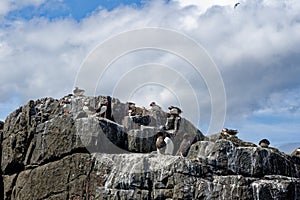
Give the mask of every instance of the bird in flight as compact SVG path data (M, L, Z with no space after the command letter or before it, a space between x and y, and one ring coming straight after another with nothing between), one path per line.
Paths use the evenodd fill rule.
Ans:
M234 10L240 3L239 2L234 5Z

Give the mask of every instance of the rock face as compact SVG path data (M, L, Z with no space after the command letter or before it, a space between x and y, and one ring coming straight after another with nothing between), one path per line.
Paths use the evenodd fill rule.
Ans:
M67 96L60 100L48 98L30 102L9 115L4 124L0 122L1 147L0 156L1 160L0 199L16 199L20 200L29 199L81 199L217 199L300 199L300 158L296 156L290 156L270 148L261 148L236 138L222 139L219 134L206 137L187 120L182 119L178 133L173 139L175 147L174 155L157 155L155 146L156 134L160 126L165 123L166 115L162 110L151 113L151 122L149 126L143 126L134 123L131 117L127 116L128 106L117 99L112 99L112 106L114 121L101 118L91 112L84 111L83 106L87 104L95 108L103 97L79 97ZM191 137L192 146L187 157L174 156L180 144L184 133L188 133ZM67 98L71 104L71 110L66 115L62 101Z

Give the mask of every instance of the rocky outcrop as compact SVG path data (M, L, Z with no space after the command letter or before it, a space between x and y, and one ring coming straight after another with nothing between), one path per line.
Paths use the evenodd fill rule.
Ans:
M272 150L267 148L255 147L236 146L229 140L220 139L215 142L205 141L200 141L193 145L190 151L189 158L192 159L204 161L209 164L214 173L220 175L233 175L231 174L241 175L249 177L262 177L265 175L279 175L291 177L295 177L300 178L299 169L300 171L299 164L295 164L295 160L291 157L282 153L280 154Z
M70 95L60 100L49 98L29 102L8 116L1 131L1 158L0 199L101 199L298 199L300 195L300 158L296 156L290 156L270 148L262 148L234 137L225 139L218 134L206 137L187 120L182 119L178 133L173 139L175 146L174 155L157 155L155 146L156 134L160 127L166 121L166 115L162 110L151 114L151 122L148 126L138 125L127 115L128 107L126 103L122 103L117 99L112 99L113 121L107 119L99 118L94 112L84 111L83 106L87 104L95 108L103 97L74 97ZM180 144L184 133L188 133L193 139L191 148L187 157L174 156ZM70 112L64 112L62 100L67 98L71 105Z

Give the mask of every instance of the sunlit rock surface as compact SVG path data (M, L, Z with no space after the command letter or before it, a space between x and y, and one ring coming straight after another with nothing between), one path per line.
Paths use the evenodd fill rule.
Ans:
M70 112L66 113L61 99L45 98L26 104L9 115L4 124L0 123L1 145L1 160L0 199L116 199L235 199L286 199L300 199L300 158L296 156L290 156L271 148L262 148L234 137L229 139L222 139L219 134L206 137L186 119L182 119L178 133L173 140L175 147L174 155L157 155L155 143L157 130L165 123L166 115L162 110L151 114L151 123L147 126L138 125L133 122L132 117L127 116L128 105L112 98L112 110L114 121L101 118L91 111L84 111L83 107L87 102L92 108L96 108L102 97L81 97L65 96L71 105ZM180 145L184 133L188 133L191 137L192 146L187 157L183 158L175 155Z

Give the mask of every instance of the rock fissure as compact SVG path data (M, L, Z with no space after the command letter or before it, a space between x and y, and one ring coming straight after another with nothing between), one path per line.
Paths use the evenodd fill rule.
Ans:
M69 186L71 173L69 170L67 177L67 182L66 180L67 184L66 188L67 194L67 199L70 199L70 195L68 191L70 191L70 184Z
M89 152L86 148L82 147L83 148L79 148L73 149L69 152L64 153L59 156L56 156L54 155L46 159L37 166L42 166L52 162L55 162L60 160L68 156L79 153L84 154L89 154Z
M65 192L65 190L60 191L52 192L49 193L45 196L39 199L42 200L46 200L53 196L56 196ZM68 195L66 199L69 199L69 197Z
M12 179L10 183L9 182L10 186L10 189L7 191L5 191L4 196L5 197L8 199L12 199L11 198L13 194L14 191L15 193L16 184L19 174L19 173L15 174L14 174Z

